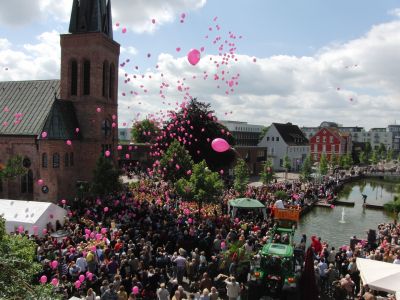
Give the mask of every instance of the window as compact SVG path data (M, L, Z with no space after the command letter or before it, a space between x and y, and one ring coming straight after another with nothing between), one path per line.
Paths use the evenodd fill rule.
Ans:
M314 154L314 160L317 161L318 159L318 154Z
M320 136L317 136L316 139L316 143L319 143L320 141Z
M274 141L274 137L271 137L271 141Z
M333 145L335 144L331 145L331 153L334 154L335 152L335 145Z
M331 137L329 139L331 144L332 144L334 139L333 140L333 136L329 136Z
M76 60L73 60L71 63L71 73L70 92L72 96L76 96L77 95L78 77L78 65Z
M65 167L69 167L69 163L70 165L69 160L69 153L65 153L64 158L64 165Z
M271 140L269 139L271 138L267 137L267 141Z
M111 64L110 67L109 84L109 98L113 100L114 99L114 95L115 73L115 68L113 64Z
M279 141L279 137L276 137L276 141Z
M322 152L325 153L326 153L326 145L323 145L322 148Z
M48 166L48 158L47 153L42 153L42 168L47 168Z
M314 144L314 152L318 152L318 145L316 144Z
M326 143L326 136L323 136L323 143Z
M86 60L84 61L83 72L83 94L86 95L90 95L90 61Z
M32 170L29 170L26 174L21 177L21 193L25 194L28 193L30 194L33 193L33 174Z
M109 76L108 67L108 62L106 61L104 61L103 66L103 84L102 89L103 97L108 97L108 74Z
M283 159L280 159L280 166L283 167Z
M70 154L70 158L69 159L70 165L71 167L74 166L74 154L72 151Z
M58 153L54 153L53 156L53 160L52 165L53 163L53 168L59 168L60 166L60 155Z

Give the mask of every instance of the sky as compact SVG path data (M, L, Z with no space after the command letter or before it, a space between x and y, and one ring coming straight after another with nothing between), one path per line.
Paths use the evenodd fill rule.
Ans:
M333 1L305 0L112 0L114 38L121 46L119 74L119 127L125 127L145 117L165 119L167 110L177 110L182 103L193 97L210 104L219 119L243 121L267 126L273 122L291 122L300 126L317 126L323 121L334 121L346 126L383 127L400 121L400 0L339 0ZM59 35L68 32L72 0L15 0L2 2L0 13L0 81L58 79L60 71ZM188 51L196 48L201 54L200 61L194 66L188 62Z

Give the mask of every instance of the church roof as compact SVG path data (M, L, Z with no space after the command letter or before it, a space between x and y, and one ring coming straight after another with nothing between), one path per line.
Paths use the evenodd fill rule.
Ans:
M0 135L36 136L40 139L42 131L47 133L46 139L77 139L81 135L74 130L79 127L72 101L60 100L56 98L59 96L60 84L60 80L39 80L37 81L24 81L0 82Z
M60 80L38 80L36 81L16 81L0 82L0 135L39 135L42 131L43 127L57 96L59 96L60 84Z

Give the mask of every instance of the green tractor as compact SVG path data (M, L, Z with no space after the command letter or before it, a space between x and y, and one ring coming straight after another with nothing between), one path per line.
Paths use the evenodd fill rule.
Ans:
M259 253L259 262L252 268L251 277L251 285L261 291L263 295L278 296L284 293L292 293L297 291L296 262L293 243L295 231L293 224L294 223L287 220L280 220L274 227L271 232L271 235L266 245L265 244Z

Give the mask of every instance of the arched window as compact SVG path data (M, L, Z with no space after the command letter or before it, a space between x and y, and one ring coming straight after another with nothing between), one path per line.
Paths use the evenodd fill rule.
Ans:
M105 61L103 63L103 84L102 89L103 97L108 98L108 91L109 93L108 82L109 75L108 68L108 63L109 62Z
M78 79L78 65L76 60L72 60L74 61L71 61L71 80L70 85L71 91L70 91L72 96L76 96L77 95Z
M58 153L54 153L53 156L53 168L59 168L60 166L60 155Z
M29 170L26 174L21 177L21 193L25 194L27 193L32 194L33 192L33 174L32 170Z
M48 158L47 153L42 153L42 168L47 168L48 166Z
M90 95L90 62L89 60L85 60L84 62L83 69L83 94L86 95Z
M72 151L70 154L70 158L69 159L70 165L71 167L74 166L74 154Z
M64 163L65 167L69 167L70 163L69 158L69 153L65 153L64 159Z
M110 67L109 85L109 96L111 100L114 100L114 96L115 76L115 69L114 64L111 64Z

